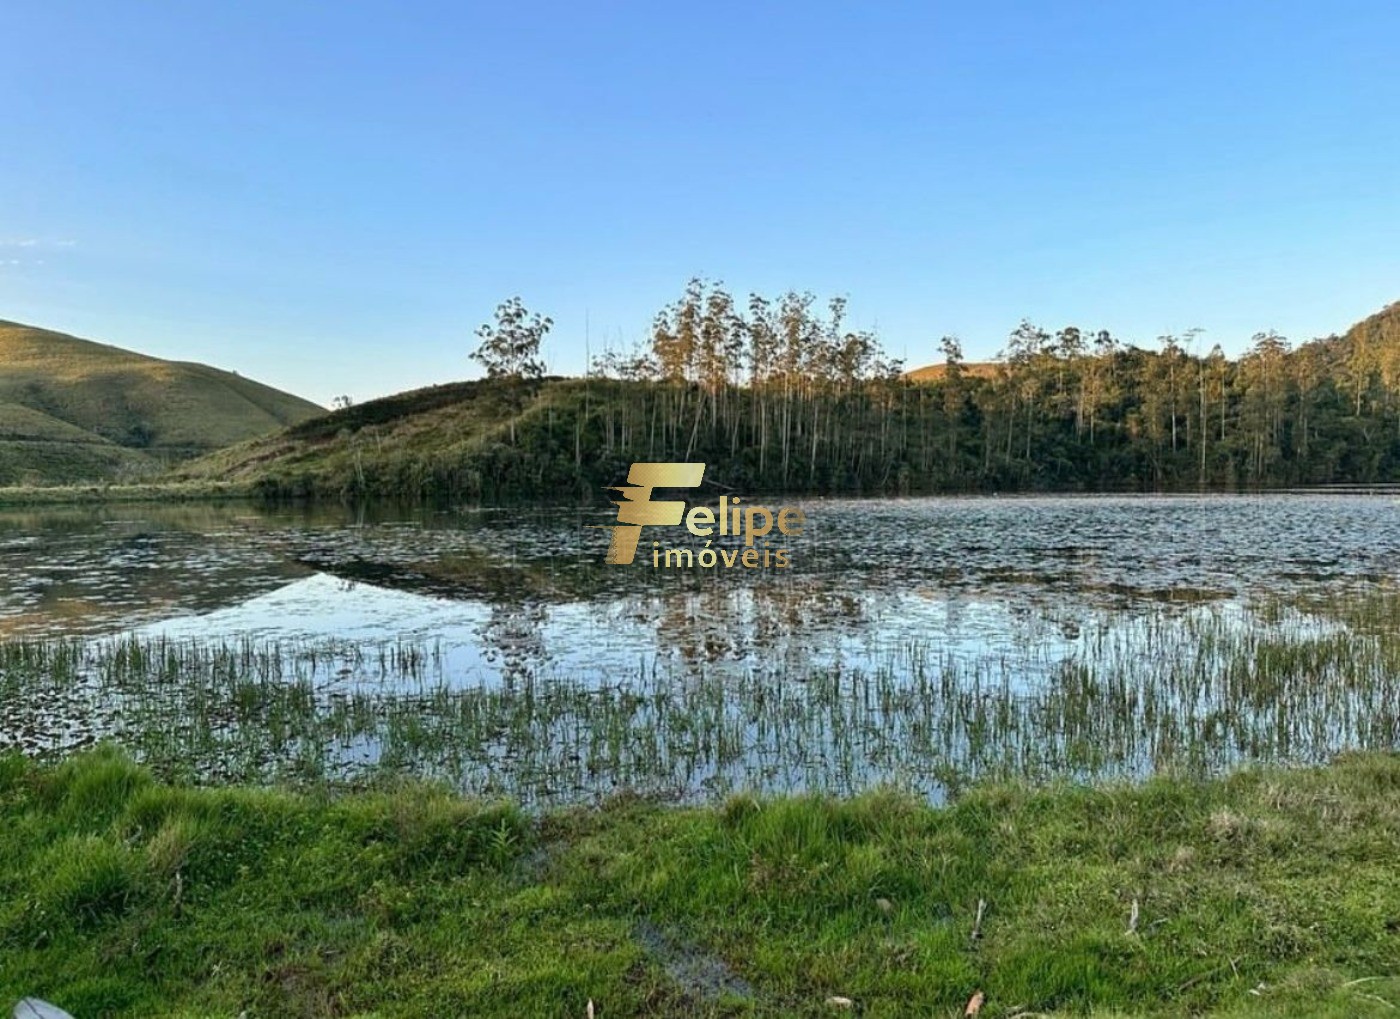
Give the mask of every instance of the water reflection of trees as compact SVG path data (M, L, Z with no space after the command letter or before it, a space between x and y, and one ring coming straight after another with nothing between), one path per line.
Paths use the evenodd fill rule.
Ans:
M664 593L635 593L624 600L627 615L655 620L657 646L689 665L739 660L760 671L794 671L810 665L844 638L859 634L869 622L867 597L852 590L836 590L828 580L815 577L778 578L767 576L743 584L722 576L696 586L683 586Z
M660 593L636 593L619 600L593 602L600 628L615 632L619 621L653 631L648 640L658 655L690 668L737 662L757 672L799 674L814 667L843 640L860 634L869 623L867 599L853 592L832 590L828 585L805 578L796 582L742 584L721 582L683 587ZM550 626L555 612L547 602L527 599L499 599L487 602L490 618L475 631L485 657L507 681L536 675L554 663L556 651L568 656L569 647L551 648L549 639L566 640L569 632Z
M503 679L510 682L522 679L537 672L550 658L544 635L544 628L548 617L547 608L542 602L494 602L490 604L490 617L477 631L486 660L497 667Z

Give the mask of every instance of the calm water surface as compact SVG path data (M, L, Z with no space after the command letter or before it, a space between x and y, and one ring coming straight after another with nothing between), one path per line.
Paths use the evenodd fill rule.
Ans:
M1044 717L1073 675L1110 685L1136 672L1155 709L1119 690L1117 725L1141 730L1107 770L1142 772L1164 763L1149 731L1170 711L1184 741L1224 710L1229 655L1258 655L1253 641L1320 641L1344 625L1315 607L1338 594L1385 590L1400 574L1400 506L1390 497L1280 495L1267 497L1089 497L807 501L805 533L782 541L794 560L791 570L658 570L651 567L649 540L697 546L681 529L649 529L632 567L603 565L610 512L355 510L265 510L244 506L130 506L0 511L0 637L15 639L153 637L303 649L330 645L421 650L424 658L409 674L320 661L310 667L317 696L493 696L492 705L538 683L608 696L627 687L654 709L678 689L693 697L704 683L721 709L763 714L769 698L820 675L865 677L803 735L808 752L829 758L852 724L850 698L885 698L860 724L882 729L875 751L848 753L841 781L811 762L757 767L767 751L752 719L710 720L746 746L700 756L683 776L669 771L651 785L687 793L721 775L724 786L851 788L894 779L931 789L947 780L926 775L988 742L1025 761L1031 745L1061 746L1078 719ZM103 687L67 705L13 691L0 723L0 740L37 750L112 734L115 694ZM1332 719L1315 719L1309 739L1261 748L1234 736L1205 755L1218 764L1253 758L1310 759L1347 746L1384 744L1391 736ZM955 686L962 712L996 711L980 738L970 717L916 762L901 755L924 736L901 729L916 711L928 727L942 724L929 684L939 685L945 715ZM332 755L335 766L380 762L387 736L368 731L344 737ZM480 785L482 759L495 785L516 792L507 758L481 750L476 769L447 770L466 786ZM1186 697L1183 676L1162 674L1165 659L1198 660L1211 689ZM1307 710L1348 712L1388 691L1365 686ZM594 792L638 778L603 770L572 786ZM639 716L623 722L638 730L677 721ZM1259 703L1248 728L1281 706ZM1087 694L1074 701L1076 713L1096 702ZM894 702L920 690L918 705Z

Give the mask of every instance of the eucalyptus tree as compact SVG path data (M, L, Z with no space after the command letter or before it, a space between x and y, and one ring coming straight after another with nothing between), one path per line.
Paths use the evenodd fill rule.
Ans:
M942 379L942 421L946 434L945 454L947 461L947 473L951 480L959 475L959 457L961 422L967 395L966 391L964 358L960 341L955 336L947 335L940 340L939 348L944 360L944 373ZM925 445L931 444L925 431Z
M1039 375L1042 358L1046 354L1050 336L1045 330L1023 318L1009 336L1002 358L1007 368L1007 377L1012 402L1008 421L1007 458L1012 458L1016 418L1022 406L1025 412L1024 445L1026 468L1031 466L1031 453L1035 432L1035 421L1042 385Z
M1289 351L1288 341L1274 331L1255 333L1250 348L1240 362L1239 371L1242 385L1241 402L1241 423L1247 445L1247 462L1249 474L1255 483L1264 483L1273 479L1273 471L1282 454L1281 443L1285 411L1288 401L1288 376L1286 361Z
M516 296L500 304L495 311L495 323L479 325L475 334L482 341L471 357L485 367L489 379L537 379L543 376L546 366L540 355L542 341L553 325L552 318L527 311L520 297Z
M756 419L756 426L752 429L756 435L759 458L758 470L761 476L766 468L767 458L769 408L768 398L771 381L776 371L779 352L779 334L775 308L768 299L753 292L749 297L746 323L748 368L752 413Z
M543 376L546 366L540 355L542 341L554 324L551 318L527 310L521 298L516 296L500 304L495 311L495 323L480 325L475 332L481 343L471 357L486 368L488 378L518 382L524 380L537 380ZM516 413L509 415L509 430L511 445L516 443ZM519 394L512 392L512 402L518 410Z

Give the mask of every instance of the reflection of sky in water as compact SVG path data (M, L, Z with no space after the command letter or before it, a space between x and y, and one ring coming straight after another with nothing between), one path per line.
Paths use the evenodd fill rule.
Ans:
M349 640L446 639L475 631L489 616L489 610L479 604L396 592L323 574L316 574L241 603L202 614L182 616L137 627L135 632L145 635L164 634L171 637L227 636L274 640L291 640L309 637L342 637Z
M308 644L331 641L418 645L432 650L434 678L454 687L534 674L605 683L644 669L793 676L817 668L879 669L914 653L1001 669L1013 686L1041 678L1097 634L1131 634L1136 617L1061 603L1035 611L1027 604L970 597L958 591L866 592L837 601L820 590L806 597L749 587L719 587L668 595L641 595L557 604L499 604L422 595L316 574L233 606L137 626L137 635Z

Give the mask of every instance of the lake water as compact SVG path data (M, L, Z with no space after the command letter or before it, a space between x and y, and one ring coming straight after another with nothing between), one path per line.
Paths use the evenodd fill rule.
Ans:
M439 776L467 789L545 801L585 799L623 789L695 799L740 789L853 791L883 782L935 795L980 774L1136 776L1167 767L1215 770L1254 760L1314 761L1349 747L1394 746L1400 669L1392 669L1391 586L1400 573L1400 506L1387 496L1285 495L1262 497L1086 497L804 501L805 532L767 544L789 550L791 569L654 569L649 545L700 547L680 528L648 528L632 566L605 565L611 511L260 509L244 505L28 509L0 512L0 635L12 650L3 674L0 741L42 755L113 737L158 764L203 775L273 777L304 771L352 778L385 767ZM60 678L41 676L12 649L39 644L69 647L74 660ZM117 655L132 647L170 648L166 667Z

